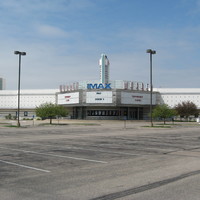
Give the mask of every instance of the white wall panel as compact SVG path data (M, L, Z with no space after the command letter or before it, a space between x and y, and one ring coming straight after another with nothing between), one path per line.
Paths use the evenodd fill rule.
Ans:
M58 103L59 105L72 104L78 104L79 102L79 92L73 92L75 93L70 93L58 94Z
M177 104L188 101L193 102L196 106L197 104L198 110L200 107L200 95L196 95L194 94L190 95L180 94L172 95L174 94L161 94L160 98L160 102L163 103L167 104L168 105L172 108L176 106Z
M33 109L40 105L44 103L56 103L56 92L60 91L58 90L44 90L40 89L42 90L21 90L20 95L20 108L24 109L27 108ZM18 106L18 91L16 90L1 90L0 93L0 109L16 109Z
M110 103L114 102L112 100L113 96L112 98L112 93L110 90L109 92L105 91L97 91L95 92L87 92L86 95L86 103Z
M53 95L42 95L38 94L38 95L33 94L35 95L28 94L30 95L25 95L21 94L20 97L20 108L35 108L38 106L39 106L44 103L55 103L55 94ZM3 109L16 109L18 106L18 98L17 94L15 95L0 95L0 108Z
M135 104L146 105L150 105L150 94L140 93L134 93L122 92L121 95L121 103L124 104ZM152 99L152 104L155 105L156 103L156 96L157 95L153 94Z

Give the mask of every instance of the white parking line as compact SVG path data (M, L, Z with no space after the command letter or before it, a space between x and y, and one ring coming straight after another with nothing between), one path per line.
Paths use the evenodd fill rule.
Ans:
M84 150L88 151L99 152L111 154L127 155L132 156L137 156L142 154L140 153L141 154L137 154L122 152L110 151L102 150L98 149L98 150L86 148L76 147L70 147L62 146L50 145L35 143L29 143L25 142L24 144L28 144L36 146L45 146L54 147L62 149L71 149Z
M51 171L47 170L46 170L33 167L28 166L15 163L2 160L0 160L0 162L5 163L11 165L13 165L21 167L30 169L34 170L48 173L49 172Z
M46 153L42 153L33 151L29 151L17 149L8 148L4 147L0 147L1 149L5 149L13 151L17 151L21 152L34 154L41 155L56 157L62 158L66 158L75 160L79 160L91 162L101 163L105 164L108 162L103 161L88 159L76 157L65 156L53 154Z

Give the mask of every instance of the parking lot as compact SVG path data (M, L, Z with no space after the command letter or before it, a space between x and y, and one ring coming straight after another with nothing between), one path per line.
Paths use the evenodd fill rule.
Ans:
M143 127L149 123L143 122L127 122L125 125L123 121L98 122L72 123L63 125L45 126L31 126L19 128L10 128L0 127L0 200L70 200L131 199L137 200L174 199L200 199L200 126L197 124L180 124L167 128L157 128Z

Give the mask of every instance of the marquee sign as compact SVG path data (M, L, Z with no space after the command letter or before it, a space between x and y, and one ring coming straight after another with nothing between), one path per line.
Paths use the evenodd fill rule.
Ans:
M121 103L124 104L135 104L146 105L150 105L150 94L144 93L134 93L122 92L121 95ZM155 94L153 94L152 99L152 104L155 105L156 103L156 98Z
M86 95L86 103L92 103L99 104L112 103L112 91L101 91L96 92L87 92Z
M68 93L58 94L58 104L62 105L67 104L78 104L79 102L79 92L75 92L73 93Z
M101 84L94 83L96 84L87 84L87 89L113 89L111 87L111 83L107 83L109 84L105 83L107 84L99 83Z

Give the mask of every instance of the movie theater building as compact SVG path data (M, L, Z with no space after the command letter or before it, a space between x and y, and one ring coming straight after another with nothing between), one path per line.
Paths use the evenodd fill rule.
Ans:
M70 86L63 87L57 95L57 103L67 108L70 113L71 118L78 119L133 119L137 120L148 119L149 108L150 104L150 92L145 89L143 83L138 83L129 81L118 80L114 81L110 81L110 83L105 83L105 84L95 81L85 81L73 84ZM156 105L156 93L153 93L152 105Z
M69 118L76 119L144 119L148 119L150 97L149 92L143 89L143 84L124 81L118 81L112 81L108 84L97 83L95 80L94 82L88 81L83 81L75 84L71 84L66 91L67 85L61 92L59 89L21 90L20 101L20 119L36 117L35 109L42 104L47 103L56 103L65 107L69 112ZM0 90L0 118L4 118L10 114L13 118L17 116L18 102L17 104L18 95L17 90ZM153 105L157 104L156 103L156 93L153 94Z

